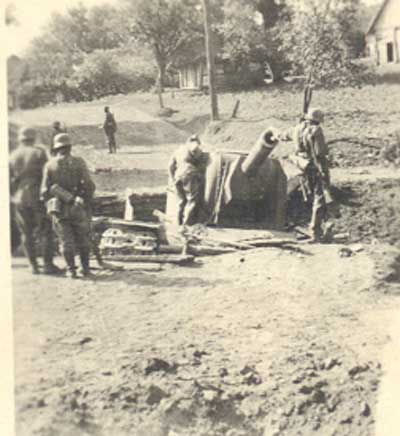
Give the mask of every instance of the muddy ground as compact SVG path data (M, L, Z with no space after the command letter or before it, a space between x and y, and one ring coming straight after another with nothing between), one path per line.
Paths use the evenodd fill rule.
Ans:
M14 287L16 362L17 435L274 435L373 435L380 380L382 373L380 356L384 345L388 342L385 314L400 306L398 298L384 293L385 288L377 281L379 270L368 250L354 252L351 257L343 256L342 246L307 245L298 252L275 249L261 249L199 260L193 268L134 266L131 271L108 273L97 271L95 280L68 282L63 278L31 277L23 260L15 261Z
M295 249L262 248L220 256L197 259L193 267L132 265L121 271L94 269L93 278L71 282L61 277L31 276L24 258L13 258L16 408L17 436L179 436L366 435L389 436L381 431L389 415L384 393L397 383L388 372L393 363L393 320L400 312L399 225L400 199L398 169L382 158L382 148L394 142L396 91L389 87L384 93L393 104L384 105L371 89L316 96L317 102L328 98L328 140L340 140L334 150L332 177L339 206L332 214L336 233L348 234L343 244L316 245L302 244ZM83 141L74 151L87 159L99 189L123 192L125 188L157 190L166 183L166 161L180 139L178 134L164 144L122 144L117 156L109 156L102 147ZM290 126L301 98L295 93L289 93L281 103L279 94L243 95L239 120L217 123L202 133L208 147L249 149L263 125L271 121L272 102L281 128ZM181 110L171 121L190 130L205 127L206 98L194 96L193 101L176 96L173 103ZM294 199L289 218L307 222L307 210ZM37 123L47 122L45 109L39 111ZM224 95L222 100L228 108L236 96ZM353 103L342 115L336 108L347 102ZM134 111L145 124L155 119ZM359 136L362 145L347 140ZM130 106L116 98L117 107ZM90 109L93 124L98 113ZM132 114L126 120L136 122ZM85 135L93 128L81 130Z

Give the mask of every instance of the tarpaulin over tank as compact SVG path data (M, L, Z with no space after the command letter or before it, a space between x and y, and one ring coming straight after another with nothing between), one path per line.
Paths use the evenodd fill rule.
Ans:
M242 164L248 153L234 152L213 152L205 154L206 164L202 213L199 218L199 222L218 224L224 226L235 226L245 224L250 224L258 227L271 228L283 228L286 218L286 203L287 179L279 161L274 159L267 158L260 162L252 173L247 176L242 169ZM178 209L177 199L174 191L170 187L167 197L167 216L169 221L177 223Z

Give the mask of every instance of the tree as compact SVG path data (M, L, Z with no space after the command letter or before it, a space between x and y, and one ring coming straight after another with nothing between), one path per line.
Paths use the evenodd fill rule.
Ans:
M226 57L236 66L238 70L245 69L250 62L257 62L260 66L267 62L274 72L274 77L279 79L281 72L286 65L282 65L282 56L278 53L278 49L280 42L277 36L277 30L280 26L282 21L287 19L285 14L286 8L284 1L270 0L224 0L222 8L223 15L217 28L217 30L223 42L223 51Z
M32 69L38 79L47 82L56 82L63 81L72 75L75 67L81 64L87 55L97 50L113 49L122 45L127 40L127 26L128 20L118 9L108 5L97 6L89 9L81 3L69 9L64 13L54 13L51 17L45 31L39 36L33 40L27 55L29 59Z
M208 0L203 0L203 10L204 20L205 38L206 46L207 62L208 78L210 95L211 107L211 119L214 121L219 119L218 104L216 89L215 76L215 51L212 32L211 27L211 22L209 4Z
M158 69L158 75L157 80L160 99L160 106L163 107L161 95L164 84L166 71L174 62L181 52L185 50L196 40L203 37L201 14L198 7L198 3L194 0L125 0L129 3L129 7L132 17L131 34L136 41L146 45L152 50Z
M351 29L355 22L355 11L360 0L311 0L303 1L297 0L292 3L291 18L280 32L280 38L282 42L280 49L281 56L286 58L290 64L292 73L312 77L316 84L327 86L345 85L356 83L363 68L354 62L354 55L351 44Z
M9 3L6 5L5 12L5 22L6 26L14 26L18 25L18 21L16 15L16 9L14 4L13 3Z

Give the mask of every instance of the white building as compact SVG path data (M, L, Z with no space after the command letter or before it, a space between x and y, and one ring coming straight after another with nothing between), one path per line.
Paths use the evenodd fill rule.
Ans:
M400 63L400 0L384 0L376 15L372 21L366 36L367 50L367 55L379 65L394 63Z

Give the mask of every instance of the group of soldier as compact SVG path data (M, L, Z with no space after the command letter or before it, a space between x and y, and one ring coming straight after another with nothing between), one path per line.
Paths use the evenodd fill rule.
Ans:
M328 160L328 150L325 140L322 125L325 116L320 109L310 108L302 118L294 130L295 156L294 161L301 171L300 184L304 200L312 205L311 219L308 232L311 241L322 241L327 235L327 231L330 227L327 221L328 205L331 201L330 190L330 180ZM172 156L169 165L169 174L178 202L178 224L183 225L191 225L196 224L201 210L202 190L204 179L204 154L200 147L200 139L194 134L184 146L180 147ZM274 144L266 145L273 147L277 146L279 134L275 134ZM269 129L272 133L275 129Z
M89 259L91 244L91 208L95 187L84 160L71 154L71 139L59 122L55 122L50 157L44 147L36 144L36 131L31 127L21 128L19 135L19 147L10 155L10 174L11 200L22 241L22 246L29 261L33 274L39 273L35 239L37 232L42 235L43 274L57 274L62 271L53 263L54 251L54 231L58 238L66 265L66 275L71 278L77 278L75 255L80 254L81 274L86 277L90 274ZM327 216L327 206L330 201L330 183L327 148L321 124L325 121L323 111L311 108L296 127L294 138L296 163L302 169L301 186L305 201L312 203L311 223L309 227L311 240L320 241L324 235L324 226ZM183 226L197 224L200 211L204 181L205 161L199 138L195 134L173 154L169 163L169 176L178 200L178 223ZM111 153L116 151L114 134L116 129L110 129L107 135ZM107 123L117 124L106 106L105 132Z
M45 148L36 144L37 134L34 128L26 127L20 130L18 139L19 145L11 154L9 164L11 200L24 251L30 265L33 274L38 274L40 270L38 260L36 237L39 233L43 242L42 247L44 264L42 272L46 274L58 274L62 272L53 262L55 249L54 244L54 231L58 237L66 265L66 276L72 278L77 278L77 270L75 262L75 254L79 253L82 277L90 275L89 256L90 252L91 210L91 203L95 189L95 185L91 178L85 162L82 158L72 156L71 151L72 144L68 134L62 132L55 135L52 143L50 159Z

